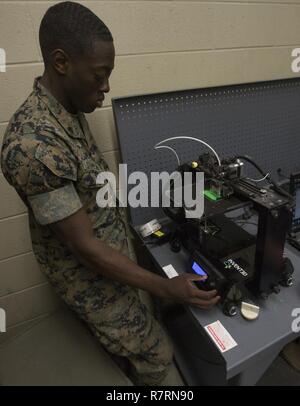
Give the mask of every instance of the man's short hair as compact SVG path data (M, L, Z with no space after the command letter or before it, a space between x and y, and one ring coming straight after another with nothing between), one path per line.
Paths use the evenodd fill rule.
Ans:
M86 7L78 3L67 1L56 4L49 8L46 12L40 24L39 35L40 46L45 64L47 64L50 53L56 49L62 49L71 56L82 55L93 50L93 44L95 40L114 41L110 31L103 21L90 10Z

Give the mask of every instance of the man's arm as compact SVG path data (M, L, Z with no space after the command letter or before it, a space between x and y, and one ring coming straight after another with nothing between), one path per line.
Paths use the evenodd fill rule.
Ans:
M140 267L122 254L94 236L92 226L86 212L82 207L82 203L72 182L77 179L77 169L76 162L67 149L63 149L60 145L41 143L31 146L28 142L23 145L19 141L12 145L4 158L5 162L4 169L7 169L7 175L14 180L14 186L22 191L27 198L36 220L41 225L50 225L58 237L67 246L83 265L104 276L122 283L145 290L155 295L199 306L203 308L208 308L215 304L219 299L216 291L207 292L199 290L192 282L203 278L195 275L187 274L170 279L163 278ZM18 156L18 166L15 162L8 165L7 160L8 155L14 159ZM35 159L27 160L31 153L26 152L35 147Z
M57 236L71 251L80 263L106 277L131 286L145 290L152 294L160 297L169 298L177 301L184 302L204 308L210 308L218 302L219 298L216 291L207 292L200 290L191 282L204 279L196 275L186 274L170 279L164 278L142 268L120 252L98 239L94 236L92 226L88 217L84 209L82 208L74 214L62 220L52 224L51 227Z

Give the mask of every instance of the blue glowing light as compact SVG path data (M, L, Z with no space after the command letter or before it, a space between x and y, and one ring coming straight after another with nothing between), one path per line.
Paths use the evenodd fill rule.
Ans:
M208 276L206 272L203 269L197 262L193 261L192 268L194 271L196 273L201 276Z

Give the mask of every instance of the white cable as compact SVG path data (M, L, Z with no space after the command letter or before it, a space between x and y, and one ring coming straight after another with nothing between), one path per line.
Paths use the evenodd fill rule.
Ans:
M166 148L172 151L175 155L177 159L178 165L179 167L180 165L180 160L178 155L174 149L168 146L167 146L161 145L163 146L159 146L155 147L155 149Z
M252 181L255 182L260 182L266 179L270 174L268 172L263 178L256 180L258 179L247 178L247 179Z
M178 136L176 137L171 137L163 140L156 144L154 148L157 149L158 146L163 143L169 141L179 139L187 139L196 141L205 145L206 146L213 152L217 159L219 166L221 166L221 161L217 153L216 152L210 145L203 141L197 138L188 136Z

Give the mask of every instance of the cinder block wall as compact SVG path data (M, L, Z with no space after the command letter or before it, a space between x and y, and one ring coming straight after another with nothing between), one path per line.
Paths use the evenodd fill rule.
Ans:
M291 69L291 50L300 45L300 0L293 0L187 1L81 1L105 21L114 35L117 57L114 71L111 78L111 97L143 93L285 78L295 76ZM26 209L12 188L10 188L0 172L0 307L6 309L9 334L0 334L0 341L26 327L59 306L59 302L39 270L32 253L28 230ZM44 1L12 1L0 1L0 48L5 48L7 60L7 71L0 74L0 144L9 118L31 91L34 77L44 72L38 41L38 29L41 18L48 7L56 2ZM107 97L103 108L88 117L95 136L109 164L115 171L118 160L118 152L113 120L110 97Z

